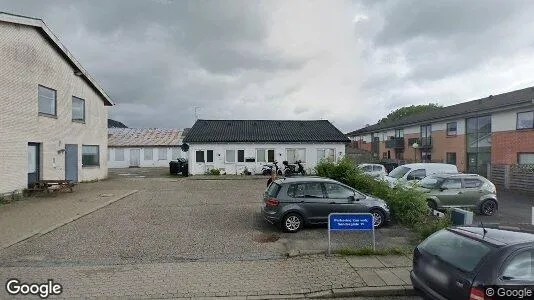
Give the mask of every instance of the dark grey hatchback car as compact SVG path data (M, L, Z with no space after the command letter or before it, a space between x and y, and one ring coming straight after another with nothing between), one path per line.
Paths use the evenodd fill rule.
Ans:
M262 208L263 217L270 223L280 225L285 232L297 232L306 225L313 224L327 224L329 213L373 213L375 228L381 227L390 221L390 212L385 201L362 193L350 187L332 179L311 176L309 177L295 177L283 178L276 180L269 185L264 194Z

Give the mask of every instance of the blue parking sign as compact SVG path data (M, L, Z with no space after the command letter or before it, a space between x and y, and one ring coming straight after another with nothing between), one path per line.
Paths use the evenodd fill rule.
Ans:
M331 237L330 235L331 231L372 231L373 247L373 251L375 248L374 217L371 213L331 213L328 217L328 254L330 254L331 248Z

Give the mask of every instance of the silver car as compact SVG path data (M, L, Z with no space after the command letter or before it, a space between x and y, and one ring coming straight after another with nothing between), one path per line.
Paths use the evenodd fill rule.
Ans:
M359 164L358 167L365 173L370 175L374 177L382 177L388 175L386 168L383 165L379 164L372 164L367 163L363 164Z

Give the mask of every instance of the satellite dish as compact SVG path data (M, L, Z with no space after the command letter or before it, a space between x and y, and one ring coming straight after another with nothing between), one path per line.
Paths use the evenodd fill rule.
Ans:
M189 145L184 143L180 146L180 147L182 151L187 152L189 149Z

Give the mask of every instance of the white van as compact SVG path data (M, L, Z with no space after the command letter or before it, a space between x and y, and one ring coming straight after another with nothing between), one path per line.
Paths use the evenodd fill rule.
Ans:
M397 184L406 184L420 180L429 175L443 173L459 173L456 165L440 163L415 163L411 164L407 164L399 166L391 171L388 175L384 177L386 181L391 185L389 186L394 186Z

